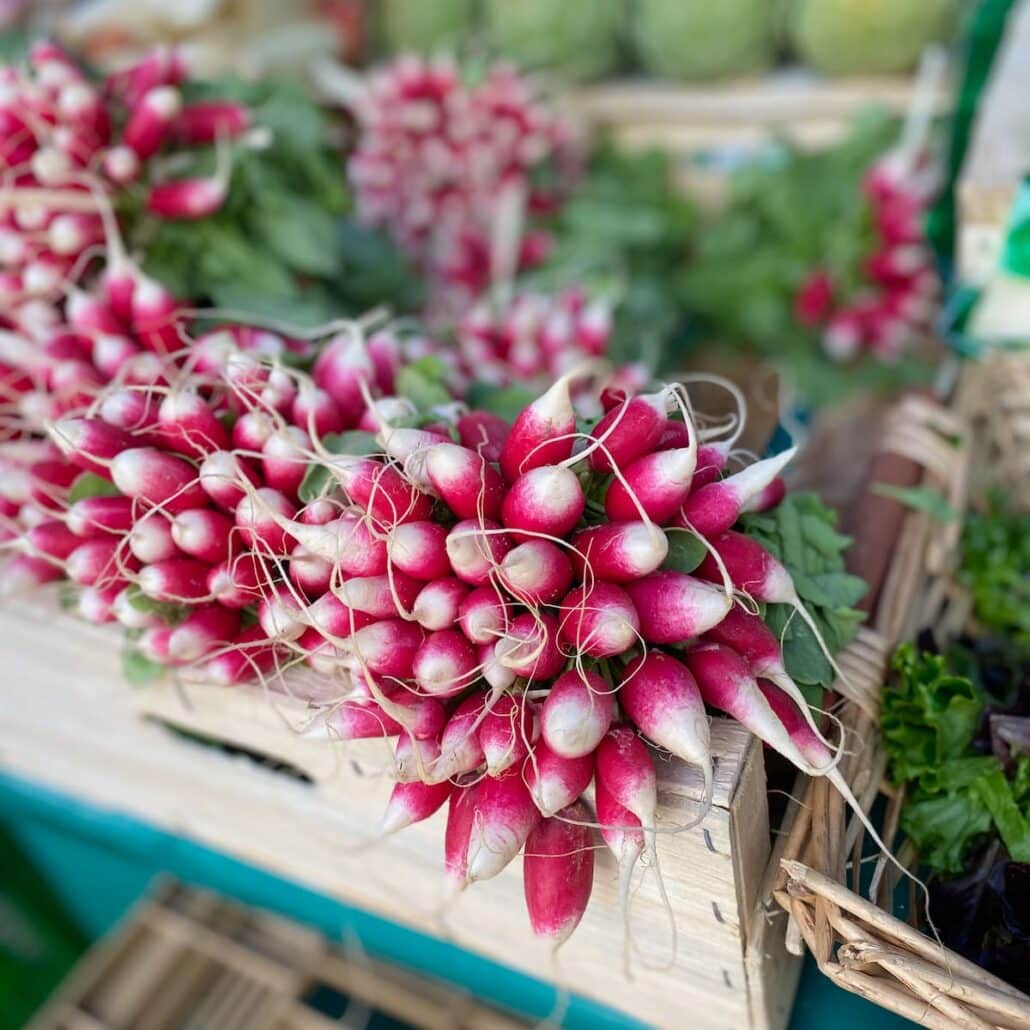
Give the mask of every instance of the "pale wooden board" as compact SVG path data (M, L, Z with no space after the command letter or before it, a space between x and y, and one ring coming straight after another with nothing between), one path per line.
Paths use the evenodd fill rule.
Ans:
M977 284L984 282L994 270L1002 240L1004 226L1018 185L1030 167L1030 71L1030 0L1021 0L1009 16L1004 37L987 84L980 98L976 122L957 188L959 210L958 265L962 279Z
M668 917L649 872L633 899L634 979L627 982L621 971L622 936L613 860L604 848L598 851L595 891L583 923L554 964L547 948L532 939L524 909L519 862L491 882L473 886L440 918L443 813L386 841L376 841L376 827L390 787L376 743L357 746L296 741L273 708L228 688L128 688L120 678L117 638L109 628L86 626L34 601L0 610L5 697L0 709L0 761L9 770L101 806L128 813L403 924L450 940L488 957L629 1012L659 1026L678 1026L688 1004L695 1027L766 1026L763 1011L750 1016L743 930L752 914L741 909L758 888L739 884L741 874L761 880L764 799L759 747L737 724L718 720L713 728L717 756L716 805L700 829L658 838L661 867L680 941L673 961ZM301 783L242 758L175 737L158 722L140 719L138 706L184 727L208 732L231 721L232 702L243 700L245 731L236 726L238 742L252 748L263 732L269 753L295 760L302 750L317 786ZM670 761L661 765L660 823L672 828L691 819L700 787L696 772ZM734 851L730 809L743 820L738 835L750 843Z

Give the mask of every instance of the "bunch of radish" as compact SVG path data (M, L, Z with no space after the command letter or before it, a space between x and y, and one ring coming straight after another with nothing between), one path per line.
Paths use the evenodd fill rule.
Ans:
M228 186L228 165L224 155L214 176L182 179L171 178L175 156L187 148L237 137L249 127L248 110L231 102L184 103L179 89L187 72L176 52L158 50L101 84L94 83L59 46L44 42L33 47L23 65L0 67L0 300L17 321L45 319L49 305L60 296L68 283L79 280L93 252L105 243L105 216L122 190L139 190L147 210L164 219L189 219L207 216L222 206Z
M361 129L358 144L348 164L348 175L355 191L358 215L367 225L382 226L428 278L431 314L448 323L502 271L512 273L540 262L548 250L547 236L539 231L522 232L524 218L552 212L579 168L579 149L567 124L541 103L529 81L508 65L493 65L474 86L463 83L458 67L448 59L425 60L407 55L372 73L354 109ZM515 249L512 269L498 269L498 238Z
M857 272L859 281L845 290L825 269L815 268L800 286L795 298L794 315L802 326L821 329L824 351L833 359L846 362L865 350L885 362L895 361L931 328L940 286L932 252L925 237L924 222L935 193L935 175L926 158L914 167L889 154L871 167L862 186L868 208L871 234L870 249Z

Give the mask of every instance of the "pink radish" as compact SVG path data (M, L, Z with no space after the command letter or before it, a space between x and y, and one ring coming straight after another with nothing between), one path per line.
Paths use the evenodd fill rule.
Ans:
M510 770L499 777L485 777L473 789L476 815L471 830L468 848L467 877L470 883L495 877L515 858L540 820L540 816L518 769Z
M419 593L412 607L412 614L417 622L427 630L442 630L452 627L458 620L462 606L469 593L469 587L456 577L450 576L433 580L425 585Z
M125 573L136 569L139 565L132 559L120 554L120 541L110 536L104 536L81 542L67 557L65 567L69 580L80 585L106 587L117 581L124 581Z
M650 751L633 729L625 724L611 728L597 747L595 758L596 779L619 805L633 814L643 827L646 839L653 837L657 819L657 779Z
M389 574L371 577L355 577L347 579L334 588L334 593L343 603L356 610L381 618L389 618L399 615L403 617L409 613L421 587L421 583L399 571L394 571Z
M517 598L524 603L534 605L551 603L563 595L571 584L573 576L572 564L562 549L550 541L542 539L533 539L515 547L504 556L499 569L499 576L505 587Z
M121 370L129 359L139 353L139 349L129 337L118 334L100 334L94 338L93 355L93 364L105 380L114 380L119 377Z
M127 539L129 550L143 564L151 564L173 558L180 553L173 537L170 520L158 511L150 511L137 520L130 529Z
M495 644L495 654L500 663L519 676L535 681L544 681L556 676L561 669L565 660L557 644L557 621L548 614L536 615L526 612L512 621L507 634Z
M592 754L608 730L615 716L615 703L613 690L598 673L573 669L566 672L556 679L542 706L541 715L541 730L543 739L551 750L563 758L574 759Z
M211 564L216 564L229 559L234 522L229 516L209 509L194 509L177 514L171 521L171 537L177 547L185 554Z
M193 603L206 599L208 595L207 578L211 565L191 559L173 558L168 560L145 566L139 572L138 581L141 591L147 596L155 600L165 602Z
M300 545L291 552L288 569L289 580L309 598L319 597L329 590L333 575L333 565Z
M69 418L58 422L52 427L51 434L55 442L74 464L81 468L94 472L106 478L111 478L108 468L112 460L135 445L135 441L128 434L98 419L88 418Z
M157 625L145 629L137 641L137 646L140 652L151 661L160 664L171 664L172 660L169 655L168 648L173 628L169 626Z
M161 183L151 188L146 199L147 210L165 219L193 220L207 217L218 211L224 203L228 193L228 183L223 174L207 177L195 177Z
M513 483L519 476L533 468L545 465L555 465L567 459L572 454L576 422L569 392L568 379L563 377L519 414L504 442L500 458L501 469L507 482Z
M647 641L657 644L678 644L700 635L719 623L730 610L732 602L725 592L691 576L673 571L655 572L637 581L623 584L638 611L641 633Z
M106 393L100 405L100 414L103 420L110 425L130 433L135 438L130 446L136 446L157 441L150 434L156 427L159 402L153 391L126 387Z
M258 606L258 623L267 637L275 642L288 643L296 640L304 633L306 612L303 600L298 598L293 590L285 584L278 584L262 596Z
M385 535L370 524L370 518L351 515L344 515L323 523L308 523L303 519L290 525L290 534L311 552L339 567L341 572L350 576L375 576L387 573L389 565Z
M574 647L577 652L600 658L623 654L640 640L640 619L629 595L617 585L596 580L590 587L582 586L570 591L561 602L559 630L561 638Z
M744 504L742 510L744 512L763 512L776 507L783 501L787 493L787 486L785 481L781 476L777 476L765 487Z
M525 762L523 772L528 786L541 815L548 817L571 804L587 789L593 776L594 764L592 752L576 758L568 758L552 750L544 739L535 742Z
M447 536L446 549L453 570L458 577L474 586L480 586L487 581L511 547L510 539L503 533L499 524L490 520L467 519L459 522L452 527Z
M571 555L577 574L589 582L590 577L622 583L639 579L657 570L666 559L668 552L668 540L665 534L653 524L629 521L617 523L607 523L582 530L573 536Z
M160 613L151 609L148 604L139 605L136 600L140 595L137 587L129 586L121 589L113 599L111 604L112 612L119 623L129 629L141 629L161 625L165 621Z
M496 519L500 514L505 486L500 475L477 453L454 443L441 443L431 448L426 454L425 463L426 471L435 491L459 519L484 518Z
M598 776L595 789L595 808L602 838L613 854L618 864L620 907L624 917L624 928L627 946L623 964L628 968L628 947L630 928L630 917L629 904L632 873L645 848L645 837L639 819L617 801L604 782Z
M156 431L165 446L186 456L199 459L212 452L228 450L230 443L229 433L215 415L209 402L195 393L188 391L168 392L158 410Z
M474 805L474 787L459 782L450 796L445 834L445 883L449 893L455 893L465 887L467 883L469 845L472 828L476 813Z
M261 561L256 555L245 553L212 567L209 571L207 579L207 589L212 598L224 606L236 609L247 607L257 602L260 596L263 584L267 582L268 574L262 567Z
M487 710L479 727L479 741L484 753L488 775L497 776L526 757L538 731L538 725L533 706L525 700L525 696L515 697L510 694L504 694Z
M83 538L61 521L44 521L33 527L26 535L25 539L32 552L44 556L58 560L64 560L83 543Z
M133 108L130 118L122 133L122 144L132 149L140 159L145 160L153 155L162 145L181 109L181 98L179 91L169 86L158 86L146 93Z
M791 448L774 457L753 463L739 472L724 479L693 490L683 506L676 520L677 524L689 527L706 538L727 531L737 520L747 504L773 482L796 452L796 448Z
M654 394L633 396L608 411L589 434L601 444L589 452L588 463L593 471L611 472L614 468L622 468L655 449L666 426L666 397L664 392Z
M337 403L347 425L354 425L363 407L362 388L373 381L375 374L374 365L361 340L354 334L342 334L333 338L320 354L313 367L313 378L316 384L330 394Z
M475 410L466 413L459 418L456 425L461 444L465 447L478 453L486 460L491 463L500 461L504 443L510 431L509 425L503 418L489 411Z
M756 600L768 603L781 603L790 605L809 628L831 666L840 675L840 671L812 617L800 600L790 575L786 568L755 540L741 533L728 531L711 539L710 543L720 558L733 585ZM723 574L713 555L709 552L697 570L697 576L712 582L723 583Z
M455 789L454 785L449 781L435 784L426 784L421 782L399 783L395 784L382 819L380 830L381 834L386 836L430 817L448 801Z
M387 552L390 560L401 571L422 581L427 581L446 576L452 571L446 549L447 527L435 522L421 521L403 523L394 527L387 540Z
M676 658L658 651L651 651L627 665L623 674L618 695L619 704L623 711L650 740L679 758L701 768L705 781L703 799L706 805L711 803L713 769L710 745L710 730L703 699L696 683L688 668Z
M431 633L415 655L413 667L414 678L420 687L428 694L439 697L451 697L461 692L473 682L478 674L475 650L470 642L457 630L447 629Z
M191 662L199 660L221 646L231 644L238 636L240 621L239 612L217 605L209 605L194 609L189 616L172 631L168 643L168 654L175 662Z
M159 282L141 276L136 283L131 300L132 307L131 322L137 338L144 348L159 355L171 354L181 349L185 343L181 330L177 301Z
M527 909L534 934L549 940L554 948L558 948L574 932L587 908L593 885L594 863L592 834L588 824L590 816L583 804L576 803L560 811L557 818L547 818L538 823L526 839L523 866L524 888Z
M698 448L697 465L692 484L692 489L697 490L710 483L718 481L726 465L729 455L729 446L721 443L701 444Z
M395 745L394 758L394 777L399 783L426 782L430 775L429 771L439 758L441 745L438 738L425 738L419 741L406 732L401 732Z
M497 646L499 642L480 643L477 648L477 658L483 679L496 691L502 691L512 686L517 678L515 671L503 664L497 654Z
M462 602L459 611L458 622L462 631L469 640L477 644L492 643L507 632L510 618L510 606L501 592L491 585L484 585L468 593Z
M337 474L344 489L352 501L386 528L390 528L400 522L428 520L432 510L432 499L406 482L396 469L370 459L338 455L330 463L331 469Z
M277 653L271 642L267 640L259 626L255 626L250 629L242 631L224 651L207 660L203 666L203 675L215 684L227 686L259 678L275 666Z
M340 639L347 638L357 631L378 621L375 617L348 607L331 593L325 593L310 606L307 617L311 625L327 637Z
M59 567L46 559L28 555L16 555L3 566L3 579L0 585L0 596L11 597L23 591L31 590L60 578L62 574Z
M200 465L198 477L201 488L210 499L220 507L228 511L233 511L245 494L244 484L258 485L258 477L246 460L227 450L219 450L207 454Z
M183 106L175 121L174 128L176 135L189 144L211 144L220 139L234 138L242 134L251 124L250 112L245 106L229 101L214 100L197 102Z
M622 470L623 480L613 479L605 496L605 513L612 522L635 521L641 519L641 508L651 520L659 524L666 524L678 511L689 495L696 464L696 448L689 447L655 452L639 458Z
M111 464L111 478L122 494L161 508L171 514L206 506L206 497L198 482L195 469L182 459L156 449L147 447L122 450Z
M364 626L352 634L350 641L351 649L362 664L375 674L409 680L414 674L414 660L424 640L424 632L416 624L398 619L386 619Z
M555 537L564 537L576 526L584 511L586 500L578 478L574 472L561 466L540 466L522 475L509 488L502 503L501 519L505 526L514 531L512 535L515 540L526 540L534 533Z
M267 440L277 428L277 421L266 412L254 410L243 413L237 420L232 429L232 443L234 451L245 452L247 457L259 457Z
M296 496L307 471L310 459L310 442L306 432L293 426L287 426L276 430L265 440L262 450L262 459L261 463L265 484L291 497Z
M285 555L289 549L290 532L284 526L296 513L295 505L279 491L266 487L262 487L248 494L239 501L235 513L235 523L243 543L249 547L275 555Z
M474 694L459 704L448 720L441 736L441 756L430 771L433 782L440 782L464 773L472 772L483 765L485 757L477 732L483 713L485 698L479 694Z
M301 385L292 405L291 417L294 424L320 438L332 433L339 433L344 427L344 419L337 404L327 392L316 386L306 383Z
M93 536L102 533L125 534L131 527L135 519L134 504L130 498L97 496L80 499L67 510L66 523L69 529L78 536L83 537Z
M362 700L364 701L345 701L332 710L325 718L325 727L330 737L345 741L399 736L403 731L403 727L395 720L384 712L376 701ZM321 736L321 730L314 730L305 733L306 737Z
M114 621L115 617L113 608L114 600L120 594L122 587L118 584L102 588L94 587L84 587L79 594L76 609L77 614L86 621L95 624L99 624Z

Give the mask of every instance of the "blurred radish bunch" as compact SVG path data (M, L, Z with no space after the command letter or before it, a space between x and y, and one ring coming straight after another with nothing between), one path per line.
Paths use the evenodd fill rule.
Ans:
M543 259L549 247L546 235L527 226L527 220L555 211L579 169L580 150L568 125L541 103L530 83L507 64L489 67L477 84L466 85L452 60L402 57L372 73L355 108L361 133L347 171L356 195L358 217L367 224L384 227L427 278L430 319L452 325L457 314L498 278L508 278Z

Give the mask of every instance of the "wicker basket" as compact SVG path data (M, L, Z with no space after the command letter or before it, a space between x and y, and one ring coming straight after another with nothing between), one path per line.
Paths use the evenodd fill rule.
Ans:
M822 971L840 986L927 1027L1030 1027L1030 998L888 913L889 902L897 881L893 867L881 859L873 875L870 901L858 893L864 830L848 810L839 794L824 779L802 780L773 890L774 898L789 914L787 946L799 951L803 942L815 957ZM871 624L864 636L868 649L867 676L841 691L845 698L837 713L852 746L839 767L867 812L881 789L887 759L879 734L879 701L888 656L900 641L912 638L920 627L931 625L944 639L958 632L968 619L969 602L952 578L961 527L957 522L941 524L920 511L906 514ZM922 399L909 398L885 430L885 449L917 467L921 484L939 490L957 510L965 510L975 440L967 418ZM903 799L902 793L886 789L888 799L880 834L888 843L896 836ZM964 377L984 381L964 383L960 396L978 396L998 369L976 367ZM905 846L898 857L903 864L914 857Z

